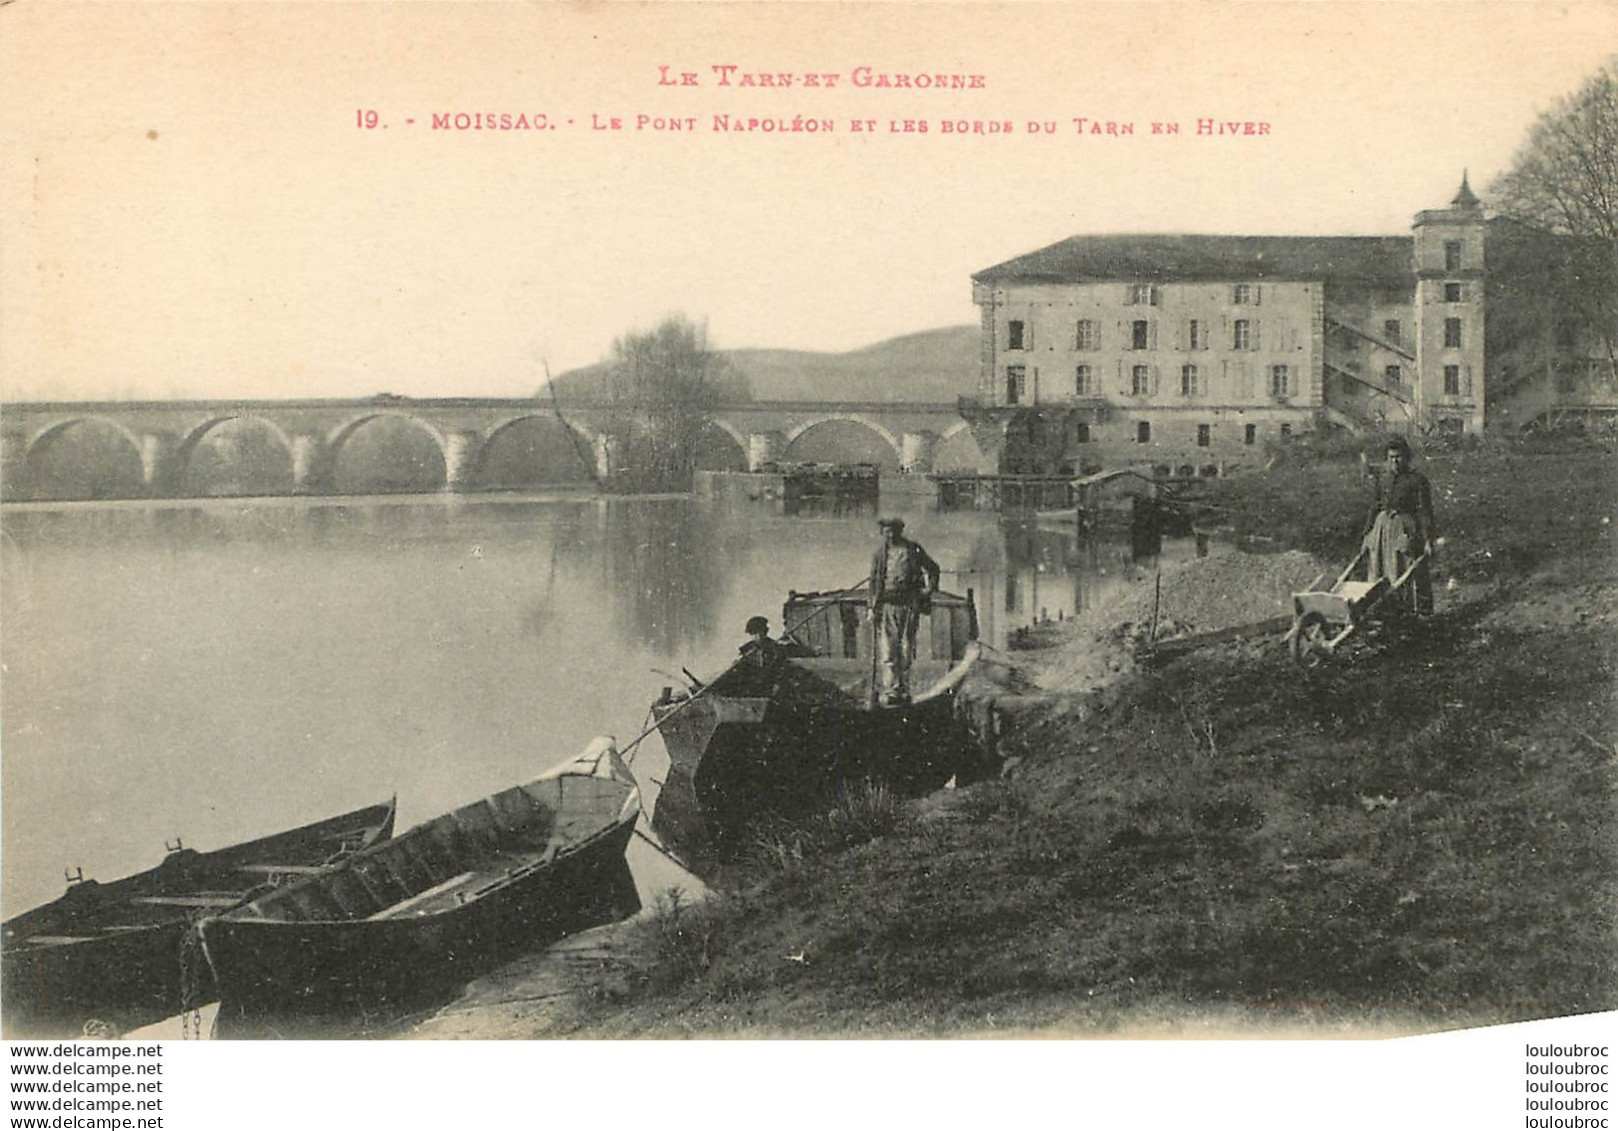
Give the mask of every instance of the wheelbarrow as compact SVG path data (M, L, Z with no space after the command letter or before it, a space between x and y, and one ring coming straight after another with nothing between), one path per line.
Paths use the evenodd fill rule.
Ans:
M1413 559L1397 578L1380 577L1373 580L1350 580L1366 561L1369 551L1363 548L1328 590L1317 588L1327 575L1319 575L1305 591L1293 593L1293 622L1284 639L1295 662L1304 667L1314 667L1330 656L1357 634L1382 620L1381 609L1397 602L1428 555L1423 554Z

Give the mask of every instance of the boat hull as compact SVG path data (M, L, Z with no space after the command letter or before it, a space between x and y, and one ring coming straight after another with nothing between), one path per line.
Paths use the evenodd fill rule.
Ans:
M956 692L969 657L939 689L908 705L878 709L794 698L788 691L757 698L708 694L691 700L654 704L655 717L671 762L653 814L652 826L664 842L695 864L731 856L746 846L749 829L765 818L796 819L827 808L850 789L864 783L880 784L903 796L918 796L939 788L981 760L976 741L956 710Z
M220 987L217 1037L344 1037L382 1026L443 1000L474 976L572 932L630 915L640 907L625 853L640 812L639 791L609 740L602 739L572 762L536 779L435 818L318 876L276 891L200 925L201 944Z
M299 870L317 867L335 855L389 838L396 809L388 802L296 829L205 854L182 848L151 870L105 884L90 880L75 884L59 899L10 919L0 929L0 990L5 1036L78 1036L92 1020L121 1033L214 1000L215 984L191 929L198 915L240 904L276 877L276 868Z
M213 1035L227 1039L348 1037L373 1022L384 1023L433 1004L480 974L573 932L632 915L640 906L624 854L635 823L631 820L586 848L555 860L552 865L496 894L423 921L299 922L208 920L202 928L208 960L221 977L220 1006Z

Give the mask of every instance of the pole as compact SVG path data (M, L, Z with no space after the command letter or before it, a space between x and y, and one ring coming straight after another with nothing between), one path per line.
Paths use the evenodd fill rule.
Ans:
M873 604L870 608L870 651L871 657L870 676L867 700L867 710L874 710L878 701L879 659L879 608Z

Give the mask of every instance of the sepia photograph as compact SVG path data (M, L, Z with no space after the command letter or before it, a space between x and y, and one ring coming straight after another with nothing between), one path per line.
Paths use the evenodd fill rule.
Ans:
M0 112L0 1026L14 1061L197 1044L323 1040L336 1057L413 1042L814 1042L821 1072L882 1047L993 1039L1082 1050L1128 1042L1376 1042L1605 1015L1618 1008L1618 8L1609 3L14 3L0 5L0 63L16 89ZM1521 1043L1476 1071L1506 1078L1503 1125L1567 1127L1563 1082L1607 1070L1602 1046Z

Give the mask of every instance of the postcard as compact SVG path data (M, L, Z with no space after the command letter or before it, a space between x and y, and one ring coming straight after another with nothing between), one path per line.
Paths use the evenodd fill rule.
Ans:
M310 1081L291 1108L405 1119L524 1116L549 1065L548 1112L590 1113L610 1078L615 1110L684 1095L720 1123L907 1116L960 1125L1009 1113L1143 1125L1361 1125L1365 1107L1319 1103L1346 1075L1385 1083L1374 1118L1399 1126L1606 1127L1613 1010L1614 424L1618 419L1617 8L1608 3L15 3L0 6L10 97L0 112L0 853L11 1120L103 1117L180 1127L264 1077Z

